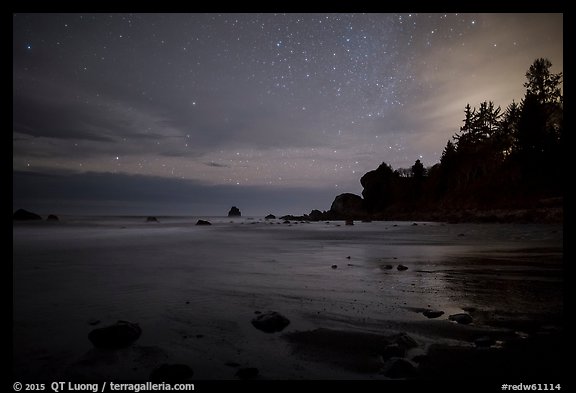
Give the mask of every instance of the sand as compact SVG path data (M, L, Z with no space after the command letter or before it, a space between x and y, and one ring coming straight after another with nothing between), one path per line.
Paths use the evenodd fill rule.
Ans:
M259 380L306 380L317 379L386 380L394 377L421 379L500 376L506 371L519 376L541 370L542 375L559 375L563 338L563 307L562 226L553 224L450 224L426 222L371 222L345 226L343 222L292 223L258 218L196 217L180 218L158 217L159 223L145 223L145 217L61 217L59 223L15 223L13 227L13 377L40 380L144 380L162 363L188 364L194 371L194 380L234 380L239 367L256 367ZM132 346L118 350L95 349L87 338L90 331L119 321L137 322L144 333ZM281 333L264 333L250 324L257 312L277 311L291 321ZM400 357L415 368L399 376L389 371ZM449 315L465 312L474 319L465 326L449 320ZM421 313L427 309L444 311L444 315L430 320ZM475 340L487 336L495 343L488 347L477 348ZM390 349L403 334L415 343ZM194 226L198 218L210 220L213 226ZM409 268L399 272L399 263Z

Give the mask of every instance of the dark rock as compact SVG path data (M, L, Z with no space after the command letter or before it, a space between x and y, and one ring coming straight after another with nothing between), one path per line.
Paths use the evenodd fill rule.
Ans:
M403 357L405 353L405 349L401 347L396 343L388 345L387 345L382 352L382 357L385 359L389 359L395 357Z
M319 221L324 219L325 213L322 212L318 210L315 209L311 211L308 216L311 221Z
M255 311L254 314L259 315L261 314L261 311Z
M449 316L449 320L454 321L460 324L464 324L466 325L472 323L473 319L472 318L469 314L463 313L457 313L459 314L454 314Z
M197 333L196 338L200 339L204 337L204 335L202 334L198 334Z
M158 222L157 218L153 216L149 216L148 218L147 216L146 222Z
M290 221L286 220L285 221L284 219L283 224L290 224Z
M265 219L276 219L276 216L271 214L270 214L266 216Z
M415 375L416 370L412 363L404 359L396 359L387 371L385 375L390 378L398 379L403 378L409 378Z
M418 224L414 222L413 224L412 222L412 226L418 226Z
M332 204L329 212L337 217L352 218L357 218L362 217L367 215L367 212L364 206L364 200L360 196L350 193L344 193L337 196L334 200Z
M472 313L473 313L477 311L477 308L472 306L468 307L464 307L461 309L467 312Z
M414 348L418 347L418 343L410 336L406 333L401 333L396 336L394 341L399 345L402 347L407 349Z
M384 269L390 270L393 269L393 265L388 265L390 264L386 265L385 264Z
M475 345L478 347L489 347L495 344L495 340L488 336L483 336L474 340Z
M285 327L289 325L290 321L282 315L278 313L273 311L269 311L258 316L252 320L252 325L256 328L267 333L270 333L282 331Z
M88 320L88 324L92 326L98 325L100 322L100 320L93 318Z
M239 209L235 206L233 206L230 210L228 214L229 217L240 217L241 215L241 213Z
M456 236L460 237L464 237L466 235L464 233L460 233Z
M397 270L402 271L404 271L408 269L409 268L401 264L397 266Z
M59 217L55 215L51 214L47 217L46 221L53 221L57 222L59 221Z
M250 368L242 368L237 371L235 375L239 378L242 379L252 379L258 377L259 373L259 369L252 367L248 367Z
M188 366L184 364L163 364L151 372L150 380L154 382L177 382L184 381L188 379L193 376L193 370Z
M345 258L350 259L351 259L351 256L348 256Z
M443 311L435 310L425 310L422 314L428 318L437 318L443 315L444 313Z
M89 339L95 347L102 348L115 349L129 346L140 337L142 331L138 324L125 321L118 321L116 324L102 328L96 329L91 331L88 336Z
M354 221L350 219L349 219L345 221L345 225L354 225Z
M196 224L197 225L212 225L209 221L203 220L198 220Z
M43 218L42 217L36 214L23 209L18 209L17 211L13 213L13 220L40 220Z
M331 266L332 269L336 269L339 267L335 264Z

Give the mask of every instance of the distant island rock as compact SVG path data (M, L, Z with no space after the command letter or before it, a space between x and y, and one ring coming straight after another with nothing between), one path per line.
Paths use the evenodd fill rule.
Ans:
M233 206L230 210L228 214L229 217L240 217L241 215L241 213L239 209L235 206Z
M32 212L22 209L18 209L13 215L13 220L17 220L21 221L28 220L42 220L42 217Z
M196 224L197 225L212 225L209 221L203 220L198 220Z
M270 214L266 216L265 219L276 219L276 216L271 214Z
M158 222L157 218L153 216L149 216L148 218L147 216L146 222Z
M55 215L51 214L47 217L46 221L52 221L57 222L59 221L59 217Z

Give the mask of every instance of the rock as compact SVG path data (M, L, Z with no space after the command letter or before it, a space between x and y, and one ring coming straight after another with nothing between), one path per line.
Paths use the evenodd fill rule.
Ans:
M282 331L285 327L289 325L290 321L282 315L274 311L270 311L259 315L252 320L252 325L256 328L267 333L270 333Z
M339 267L335 264L331 266L332 269L336 269Z
M95 347L102 348L115 349L129 346L140 337L142 331L138 324L125 321L118 321L116 324L101 328L96 329L91 331L88 336L89 339Z
M468 306L470 307L462 307L462 311L463 310L469 313L473 313L477 311L477 308L472 306Z
M405 353L405 349L401 347L396 343L388 345L387 345L382 352L382 357L385 359L389 359L395 357L403 357Z
M412 363L404 359L399 358L395 360L387 371L385 375L390 378L398 379L401 378L408 378L414 376L416 372L416 370Z
M184 364L163 364L151 372L150 380L154 382L177 382L184 381L188 379L193 376L193 370L188 366Z
M464 233L460 233L456 236L460 237L464 237L466 235Z
M386 265L385 264L384 269L389 270L393 269L393 265L388 265L390 264Z
M241 213L239 209L235 206L233 206L230 210L228 214L229 217L240 217L241 215Z
M350 219L345 221L345 225L354 225L354 221Z
M250 368L242 368L237 371L235 375L239 378L242 379L251 379L255 378L259 375L259 371L258 369L253 367L248 367Z
M423 313L423 315L430 319L435 318L437 318L443 315L444 313L443 311L435 310L425 310Z
M57 222L59 221L59 217L55 215L51 214L47 217L46 221L52 221Z
M397 266L397 270L402 271L404 271L408 269L409 268L401 264Z
M416 222L412 223L412 226L418 226L418 223L414 223Z
M23 209L18 209L17 211L13 213L13 220L19 220L23 221L24 220L40 220L43 218L42 217L36 214Z
M100 320L93 318L92 318L88 320L88 324L92 326L98 325L100 322Z
M285 221L284 219L283 224L290 224L290 221L286 220Z
M449 316L448 320L454 321L460 324L464 324L466 325L472 323L473 319L472 318L469 314L465 313L457 313L459 314L454 314Z
M337 217L348 218L360 218L366 216L367 212L364 206L364 200L360 196L350 193L344 193L337 196L334 200L329 211L333 215Z
M406 333L401 333L396 336L395 341L396 343L402 347L407 349L414 348L418 347L418 343L410 336Z
M345 258L350 259L351 259L351 256L348 256Z
M147 216L146 222L158 222L157 218L153 216L149 216L148 218Z
M198 220L196 224L197 225L212 225L209 221L203 220Z
M474 340L475 345L478 347L489 347L495 344L495 340L488 336L483 336Z
M324 219L324 215L326 214L316 209L315 209L311 211L308 216L311 221L319 221Z
M264 218L267 220L272 219L276 219L276 216L275 216L271 214L268 215Z

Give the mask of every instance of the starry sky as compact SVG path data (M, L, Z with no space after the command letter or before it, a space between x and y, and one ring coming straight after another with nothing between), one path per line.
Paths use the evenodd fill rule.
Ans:
M553 64L552 72L563 72L563 14L254 14L13 14L13 208L28 208L42 213L224 215L235 204L245 215L302 214L314 209L327 210L335 196L344 192L361 193L360 177L384 161L395 168L411 166L418 158L428 167L438 162L445 144L460 127L465 105L478 106L481 101L491 100L504 109L512 100L519 102L524 94L525 73L535 58L548 57Z

